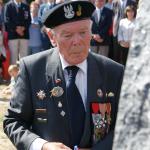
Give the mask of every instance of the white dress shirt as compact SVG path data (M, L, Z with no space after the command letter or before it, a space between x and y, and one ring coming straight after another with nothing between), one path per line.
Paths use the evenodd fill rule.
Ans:
M120 21L118 33L118 42L122 41L129 42L131 41L133 31L135 27L135 19L131 21L129 19L125 18L123 19L120 20Z
M100 8L96 7L96 11L98 19L98 23L99 22L101 17L101 13L103 9L104 8Z
M83 62L75 66L79 67L79 69L76 76L75 83L80 93L84 104L84 105L86 111L86 107L87 93L87 60L84 60ZM34 140L31 145L29 150L41 150L44 143L48 142L47 141L41 138L38 138ZM67 81L67 70L65 69L68 65L69 67L69 65L66 61L61 54L59 54L62 66L63 71L64 73L65 81Z

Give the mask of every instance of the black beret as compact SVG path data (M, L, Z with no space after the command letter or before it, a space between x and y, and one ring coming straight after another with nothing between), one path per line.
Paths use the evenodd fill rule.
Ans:
M42 21L45 26L49 28L53 28L57 26L62 24L71 22L81 20L88 18L90 18L92 14L95 9L95 7L91 2L83 0L77 0L75 1L70 1L64 2L60 4L57 5L51 9L47 11L42 18Z

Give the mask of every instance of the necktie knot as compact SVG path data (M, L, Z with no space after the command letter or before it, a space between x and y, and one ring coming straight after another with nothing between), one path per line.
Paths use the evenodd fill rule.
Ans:
M69 78L76 80L75 79L75 78L79 69L79 67L75 66L70 66L66 67L68 74Z

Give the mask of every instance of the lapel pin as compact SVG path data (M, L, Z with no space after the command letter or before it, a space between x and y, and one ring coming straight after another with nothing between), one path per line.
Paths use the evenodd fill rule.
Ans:
M64 117L66 113L62 110L60 114L62 114L60 115Z
M64 91L62 87L58 86L56 87L55 87L49 92L51 92L51 96L59 97L63 95Z
M58 105L58 107L61 108L62 106L62 104L59 100Z
M108 97L114 97L114 93L113 92L109 92L108 95Z
M39 90L41 91L37 92L37 97L41 100L43 100L46 96L45 92L43 90Z
M56 79L55 82L57 84L61 83L61 79Z
M98 97L103 97L103 93L101 89L98 89L97 92Z

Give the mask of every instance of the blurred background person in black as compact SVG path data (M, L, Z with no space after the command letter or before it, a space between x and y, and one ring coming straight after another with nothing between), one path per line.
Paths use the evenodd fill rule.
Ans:
M22 0L12 0L8 2L7 2L5 6L4 17L4 19L6 30L8 33L8 43L10 51L11 63L11 64L15 64L17 60L21 58L22 57L27 56L28 52L28 48L29 32L29 28L31 21L30 11L29 8L28 4L23 3Z

